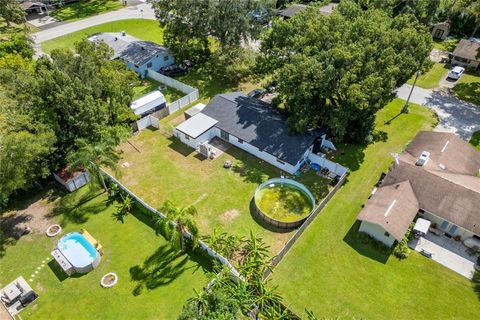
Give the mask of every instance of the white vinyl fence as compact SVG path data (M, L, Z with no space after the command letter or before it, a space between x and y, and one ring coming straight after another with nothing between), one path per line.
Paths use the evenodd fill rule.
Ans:
M158 120L169 115L194 102L199 99L199 90L195 88L169 77L161 74L152 70L148 69L147 76L149 78L165 85L176 89L186 94L186 95L179 99L175 101L168 104L166 108L167 112L156 112L156 113L141 119L137 121L137 127L139 131L143 130L149 126L159 128L160 125Z
M139 131L151 126L157 128L157 130L160 126L159 119L151 115L149 115L145 117L140 119L141 120L137 120L137 127Z
M99 168L100 172L106 177L134 199L135 201L147 210L157 215L163 219L167 219L165 215L148 204L142 199L135 194L120 182L108 173L103 170ZM242 279L241 275L231 263L224 257L211 248L204 242L200 240L197 240L199 247L204 251L211 257L215 259L225 266L230 270L231 275L238 279ZM184 232L184 236L189 239L192 239L192 234L187 231ZM171 224L175 225L174 221L170 221Z
M319 156L315 154L311 153L308 157L308 158L311 162L316 163L320 165L320 167L325 168L341 177L342 176L349 170L337 163L331 161L325 158Z

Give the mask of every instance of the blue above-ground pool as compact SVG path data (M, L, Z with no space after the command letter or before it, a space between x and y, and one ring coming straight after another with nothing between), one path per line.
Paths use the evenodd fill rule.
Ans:
M86 273L92 270L97 267L100 261L100 255L94 246L81 234L77 232L71 232L62 237L58 242L57 248L62 254L70 263L77 273Z
M319 164L315 163L310 163L310 167L315 171L318 172L316 171L320 171L321 167Z

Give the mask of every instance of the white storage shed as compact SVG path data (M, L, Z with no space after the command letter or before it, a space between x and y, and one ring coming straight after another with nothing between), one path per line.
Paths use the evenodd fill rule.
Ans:
M143 117L150 114L160 110L166 107L166 100L163 94L159 90L155 90L147 94L132 102L131 107L135 114Z

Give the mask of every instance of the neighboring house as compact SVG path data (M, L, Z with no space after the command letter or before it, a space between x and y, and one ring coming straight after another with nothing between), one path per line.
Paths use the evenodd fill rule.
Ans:
M157 72L160 68L174 64L174 59L168 49L156 43L148 41L144 41L129 35L124 32L119 32L117 33L101 33L95 34L89 37L88 40L94 42L104 42L113 50L114 54L113 59L118 59L124 61L128 68L137 72L141 77L145 77L149 68Z
M448 35L449 35L450 29L450 23L446 22L440 22L442 23L437 23L433 28L431 32L433 39L440 40L445 40Z
M480 50L480 40L478 40L473 38L468 40L463 38L458 44L453 52L451 56L452 57L451 64L455 66L457 65L466 67L470 67L476 69L478 69L480 65L479 48Z
M284 9L278 11L278 15L286 19L292 18L294 15L301 11L305 10L307 7L307 5L301 4L294 4Z
M427 220L448 237L459 237L461 241L471 238L480 240L480 180L479 176L480 164L480 152L452 133L432 132L420 132L393 164L391 169L359 214L358 218L361 222L359 231L365 232L388 246L392 245L395 240L401 241L417 215L422 218Z
M48 14L48 10L46 4L40 1L35 1L29 2L31 1L25 1L20 3L20 7L28 14L36 13L39 14Z
M286 19L292 18L297 13L306 9L308 5L302 4L294 4L284 9L278 11L278 15L283 18ZM326 16L330 16L338 5L338 3L335 3L331 2L326 5L321 7L319 10L320 13Z
M214 138L217 137L289 173L293 174L298 171L312 152L315 146L327 146L334 148L332 143L325 139L325 134L319 130L313 130L305 134L289 134L284 117L268 104L257 99L250 98L240 92L216 95L201 111L179 125L174 130L173 134L184 143L195 149Z
M90 181L90 176L88 171L84 170L79 170L72 173L68 168L64 168L54 175L55 180L61 184L70 192L72 192L85 185Z
M156 90L142 96L131 103L130 107L135 114L144 117L150 114L165 108L167 103L165 97L160 91Z

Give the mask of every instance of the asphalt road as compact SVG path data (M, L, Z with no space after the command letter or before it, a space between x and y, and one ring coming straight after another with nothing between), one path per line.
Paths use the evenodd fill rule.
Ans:
M472 134L476 131L480 130L480 107L470 103L461 100L442 91L424 89L416 87L413 92L410 101L430 108L438 114L440 121L434 131L442 131L453 132L457 134L465 140L469 140ZM402 99L406 100L411 89L410 85L406 84L397 89L397 96Z

